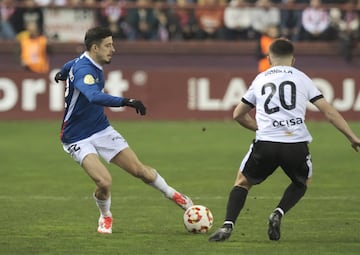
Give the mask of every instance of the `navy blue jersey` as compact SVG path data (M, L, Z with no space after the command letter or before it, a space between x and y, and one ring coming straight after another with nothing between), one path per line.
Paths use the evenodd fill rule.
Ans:
M61 72L68 77L66 82L65 99L65 108L61 132L61 141L64 143L73 143L86 138L104 129L110 125L107 117L104 111L104 106L111 107L118 107L123 106L123 98L109 95L103 92L105 81L104 73L102 67L93 61L87 53L87 51L78 58L68 62L62 68Z

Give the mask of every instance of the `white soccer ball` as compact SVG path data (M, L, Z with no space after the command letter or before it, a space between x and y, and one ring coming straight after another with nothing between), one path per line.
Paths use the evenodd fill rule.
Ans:
M193 205L186 210L183 216L183 219L184 225L187 231L193 233L204 233L208 232L211 228L213 224L213 216L210 210L206 207L202 205Z

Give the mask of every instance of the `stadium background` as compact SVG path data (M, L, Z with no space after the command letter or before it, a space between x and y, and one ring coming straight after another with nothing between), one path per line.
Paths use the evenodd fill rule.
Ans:
M173 41L169 42L151 41L115 41L116 54L111 65L105 66L108 92L115 95L141 98L150 110L146 119L153 120L221 120L230 119L232 110L240 99L242 94L256 74L257 65L255 41L218 41L214 40L200 41ZM95 8L85 9L79 8L71 9L64 7L43 7L45 33L51 37L54 33L59 40L50 42L51 51L49 55L51 72L45 76L23 71L19 64L14 41L0 41L0 119L60 119L63 107L63 85L53 83L53 75L65 62L78 56L83 51L82 38L86 28L95 24L93 12ZM360 47L355 48L353 62L346 62L340 54L339 42L335 41L327 42L321 41L309 42L301 41L296 43L296 66L308 74L316 83L331 103L350 120L359 120L360 102L360 75L358 71L360 66ZM108 111L110 117L116 119L132 119L137 117L125 109L113 109ZM316 111L310 110L307 118L312 120L321 118Z

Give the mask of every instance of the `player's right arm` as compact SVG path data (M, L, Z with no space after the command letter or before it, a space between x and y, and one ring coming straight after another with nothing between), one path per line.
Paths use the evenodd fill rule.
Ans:
M64 64L60 71L56 73L54 79L57 84L59 81L65 81L67 79L69 72L71 68L78 58L71 60Z
M329 121L332 125L333 125L341 132L345 135L350 142L353 148L357 151L360 146L360 140L352 130L346 121L338 111L332 106L323 98L321 98L312 103L325 115L325 116Z
M258 128L256 120L248 113L255 107L253 105L249 103L244 99L242 99L242 101L238 104L234 110L233 115L233 119L239 123L243 127L253 131L256 131Z

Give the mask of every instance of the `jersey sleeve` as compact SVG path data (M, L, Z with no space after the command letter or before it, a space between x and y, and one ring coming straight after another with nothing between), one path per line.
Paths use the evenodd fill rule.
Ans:
M65 63L62 67L60 71L63 76L67 78L69 75L70 70L71 68L78 59L79 58L75 58L75 59L69 61Z
M76 77L74 81L74 86L92 103L99 105L110 107L118 107L123 106L124 98L122 97L118 97L107 94L102 91L101 86L98 86L95 80L96 74L90 69L84 68L77 70L77 74L73 76Z
M254 91L254 87L252 83L247 91L246 91L241 100L242 102L252 107L255 107L256 105L256 97Z
M312 80L308 77L306 77L306 81L309 87L308 92L308 100L312 103L313 103L319 99L323 98L323 96L321 92L316 86Z

